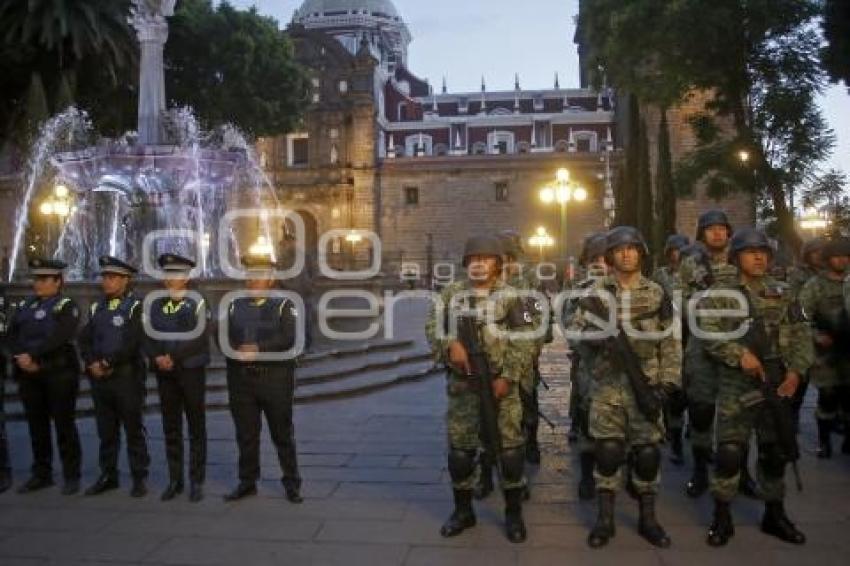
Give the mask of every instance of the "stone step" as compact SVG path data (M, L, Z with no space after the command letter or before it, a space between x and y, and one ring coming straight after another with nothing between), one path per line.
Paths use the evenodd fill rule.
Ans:
M297 379L309 383L334 380L367 369L378 368L405 360L413 356L419 357L429 355L423 346L417 346L413 340L395 340L382 342L344 349L334 350L309 355L300 361L296 374ZM226 383L224 371L226 367L222 358L221 363L216 365L215 360L209 366L207 379L208 387L226 387ZM10 379L5 382L6 398L9 401L19 400L16 382ZM90 381L84 378L80 381L80 396L90 396ZM146 387L149 392L156 392L156 379L150 372L146 380Z
M442 368L437 367L430 358L419 353L384 364L378 370L376 364L367 364L359 371L351 370L345 377L303 383L298 379L295 403L312 403L364 395L405 383L422 380L442 372ZM223 372L215 372L217 379L207 387L206 404L209 411L228 409L228 396ZM23 408L18 398L7 399L6 408L6 418L11 421L24 420ZM77 402L77 414L81 417L93 416L94 412L93 402L90 395L81 395ZM149 387L146 393L145 406L145 413L158 413L160 408L158 395L155 388Z

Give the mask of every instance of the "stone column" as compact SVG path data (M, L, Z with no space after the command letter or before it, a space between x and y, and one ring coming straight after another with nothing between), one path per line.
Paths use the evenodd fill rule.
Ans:
M149 145L161 143L161 117L166 108L164 73L164 47L168 37L168 25L165 17L173 15L175 0L134 0L134 9L130 21L136 30L141 52L138 118L139 143Z

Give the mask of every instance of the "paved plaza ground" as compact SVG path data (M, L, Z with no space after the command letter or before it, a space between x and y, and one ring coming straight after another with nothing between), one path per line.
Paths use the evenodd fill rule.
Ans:
M850 457L840 456L826 463L815 459L811 405L803 437L805 493L791 493L788 507L811 541L805 548L792 548L761 535L757 528L761 505L744 499L736 503L737 535L728 548L716 551L704 545L705 532L711 509L707 498L695 503L682 495L687 472L666 463L659 515L674 540L670 550L655 550L636 535L636 504L622 495L618 498L618 536L609 548L594 552L585 547L586 534L595 514L595 504L576 500L577 457L566 441L569 382L563 344L555 344L544 353L543 371L552 389L542 393L543 409L559 424L554 432L542 425L543 465L532 469L532 498L524 509L530 537L525 545L511 545L502 537L500 496L494 496L478 507L479 527L450 541L439 537L439 527L451 510L451 492L445 463L444 382L442 375L359 398L297 406L296 414L298 442L306 500L302 506L289 505L283 496L271 443L263 439L263 483L258 497L234 504L224 504L221 496L235 484L236 452L232 422L227 412L211 412L207 499L196 505L184 499L162 504L157 496L166 483L162 430L157 415L146 419L153 459L150 496L142 500L130 499L125 475L121 490L96 498L60 496L57 488L25 497L9 492L0 496L0 566L50 564L292 565L524 565L701 565L705 564L842 565L850 564ZM25 479L29 458L28 437L24 423L10 424L16 483ZM84 443L85 483L94 480L97 442L92 418L79 421Z

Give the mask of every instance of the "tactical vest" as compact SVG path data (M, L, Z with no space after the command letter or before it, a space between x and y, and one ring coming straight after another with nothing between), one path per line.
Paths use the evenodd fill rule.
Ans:
M199 305L194 299L187 297L175 302L166 296L154 301L150 311L151 325L154 330L165 333L189 333L195 330L199 323L198 317ZM210 364L210 354L205 332L201 337L194 339L203 341L203 346L197 353L190 356L180 362L180 366L187 369L200 368ZM174 340L157 341L163 346L166 353L173 352L185 345L186 341Z
M91 351L95 359L102 359L111 357L123 349L130 338L131 330L130 320L135 309L141 308L140 302L134 294L130 293L121 299L110 299L104 298L92 304L90 313L91 317L90 323L92 331Z

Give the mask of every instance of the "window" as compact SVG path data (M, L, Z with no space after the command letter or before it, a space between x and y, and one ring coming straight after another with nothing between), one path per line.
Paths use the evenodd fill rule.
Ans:
M421 156L427 156L432 155L433 143L433 139L431 135L425 134L415 134L406 137L405 144L405 155L416 157Z
M405 197L405 204L408 206L417 206L419 203L419 187L407 187L404 189Z
M303 167L309 165L309 138L307 134L291 134L287 136L287 165L290 167Z
M495 185L495 200L498 202L508 202L509 198L509 194L508 185L506 182L497 182Z
M500 131L488 133L488 144L491 149L491 153L496 154L505 154L514 153L515 143L515 137L512 132Z

